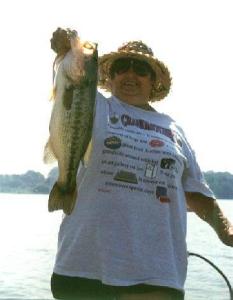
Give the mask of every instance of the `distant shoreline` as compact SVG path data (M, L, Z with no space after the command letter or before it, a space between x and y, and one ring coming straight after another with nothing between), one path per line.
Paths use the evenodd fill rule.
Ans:
M47 177L36 171L30 170L23 174L17 175L0 175L0 193L19 194L49 194L50 191L58 176L58 170L56 166L49 173ZM217 199L232 200L233 198L233 174L226 172L220 172L208 171L203 173L207 183L214 193Z

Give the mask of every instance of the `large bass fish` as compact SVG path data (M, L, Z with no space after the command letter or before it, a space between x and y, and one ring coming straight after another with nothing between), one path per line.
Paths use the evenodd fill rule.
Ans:
M74 207L77 196L76 176L79 165L87 150L90 140L91 140L97 83L98 56L97 49L97 45L90 42L82 42L75 31L68 31L67 35L70 45L68 52L58 54L56 61L56 72L54 80L54 103L51 115L49 128L50 134L49 139L45 147L44 157L44 161L48 162L52 156L58 161L58 167L59 173L58 178L49 195L49 199L48 208L50 212L56 210L62 209L67 214L71 214Z

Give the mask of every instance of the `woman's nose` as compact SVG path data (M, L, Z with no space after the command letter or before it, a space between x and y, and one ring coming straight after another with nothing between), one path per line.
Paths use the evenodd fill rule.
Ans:
M127 75L130 75L135 76L136 74L134 71L133 67L131 65L130 68L126 71Z

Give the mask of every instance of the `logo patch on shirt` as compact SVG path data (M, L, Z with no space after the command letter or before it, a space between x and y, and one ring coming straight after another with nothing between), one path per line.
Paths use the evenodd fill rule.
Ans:
M173 137L176 144L178 144L182 149L182 140L179 138L178 133L177 135L174 131L173 133Z
M110 149L114 149L112 150L119 149L121 146L121 139L115 136L111 136L111 137L106 138L104 142L105 147L109 148Z
M150 146L154 148L157 147L163 147L164 146L164 142L158 139L152 139L149 143Z
M164 158L161 160L161 164L160 165L162 169L171 170L173 170L177 172L176 163L177 162L173 159L169 158Z
M154 163L147 163L146 166L145 172L144 176L150 178L155 178L157 173L158 166L158 162Z
M170 203L171 202L169 198L170 197L164 196L160 196L159 199L161 203Z
M162 204L163 203L169 203L171 202L170 199L167 195L167 188L162 186L157 186L156 191L156 196Z
M138 182L136 175L134 173L122 170L118 171L120 172L117 172L114 178L114 180L118 181L122 181L124 182L137 184Z
M116 124L119 120L119 116L118 115L114 113L115 114L111 115L110 120L112 124Z

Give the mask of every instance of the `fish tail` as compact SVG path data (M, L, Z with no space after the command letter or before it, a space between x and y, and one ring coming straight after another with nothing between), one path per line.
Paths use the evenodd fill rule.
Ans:
M74 208L77 196L77 189L75 185L75 188L69 191L66 191L59 186L57 182L56 182L53 187L49 195L49 197L48 208L49 212L62 209L63 210L65 214L70 215Z

